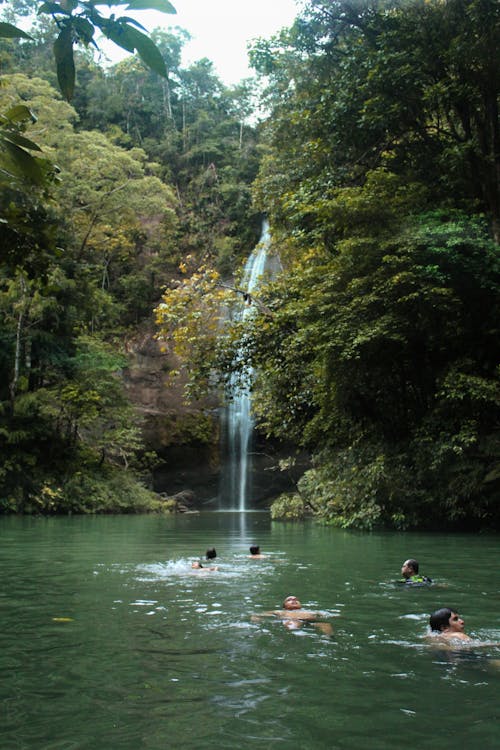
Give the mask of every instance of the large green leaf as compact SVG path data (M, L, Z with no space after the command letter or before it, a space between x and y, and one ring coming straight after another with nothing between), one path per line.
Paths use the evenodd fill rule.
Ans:
M135 19L131 17L125 16L121 16L118 21L119 24L124 26L129 25L135 26L136 27L146 32L147 32L147 29L139 22Z
M128 5L128 0L100 0L98 4L101 6L113 7L114 6L124 6ZM91 2L85 2L81 1L80 5L90 10L95 10L95 4L97 3Z
M41 152L42 150L38 145L29 139L16 132L7 131L3 131L3 138L7 141L11 142L24 149L35 150Z
M20 122L24 122L28 121L32 122L36 122L37 118L31 110L27 106L23 105L16 105L0 115L0 119L7 121L11 123Z
M176 14L176 10L172 4L166 0L129 0L128 5L128 10L155 10L161 12L172 14Z
M131 27L128 27L128 35L142 60L149 68L163 77L167 78L167 72L165 62L159 50L149 37L145 35L141 32Z
M59 35L54 44L54 53L56 61L57 75L60 88L63 94L68 101L72 98L74 90L75 80L75 68L73 56L72 31L72 26L71 22L67 22L63 27Z
M20 29L7 22L0 22L0 38L22 38L32 40L33 38L29 35Z
M7 158L6 160L0 159L0 165L5 166L7 170L17 176L28 178L37 184L43 184L45 176L38 160L22 148L14 144L9 140L5 139L0 133L0 142Z
M71 12L67 9L63 8L59 3L53 2L48 1L41 4L38 10L38 14L45 13L54 14L58 14L71 15Z
M135 52L135 45L128 32L131 27L123 26L118 23L105 19L102 23L96 21L96 25L98 25L104 35L120 47L131 53Z
M94 27L92 23L85 18L81 17L75 17L73 20L74 27L79 39L85 43L83 44L88 44L92 42L94 33Z

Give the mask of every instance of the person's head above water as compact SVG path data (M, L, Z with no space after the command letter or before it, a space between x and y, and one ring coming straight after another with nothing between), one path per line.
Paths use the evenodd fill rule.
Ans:
M213 547L206 550L206 559L208 560L215 559L217 555L216 549Z
M197 561L193 561L191 564L191 568L195 569L199 569L203 568L203 566L201 562Z
M401 571L402 576L407 579L414 575L417 575L419 570L419 564L417 560L413 559L407 559L403 564Z
M463 633L464 629L464 620L457 614L455 610L445 607L446 608L441 608L433 612L430 617L429 624L432 631L437 632L450 632Z
M301 609L302 605L296 596L291 595L286 597L283 603L283 608L287 610L294 610Z
M256 545L252 545L249 549L251 555L259 555L260 553L260 547Z

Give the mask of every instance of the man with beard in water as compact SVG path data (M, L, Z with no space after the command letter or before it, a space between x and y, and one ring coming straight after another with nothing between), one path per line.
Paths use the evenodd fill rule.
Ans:
M401 582L407 585L414 585L431 584L433 580L426 576L419 575L419 564L417 560L413 559L408 559L403 564L401 571L402 577Z

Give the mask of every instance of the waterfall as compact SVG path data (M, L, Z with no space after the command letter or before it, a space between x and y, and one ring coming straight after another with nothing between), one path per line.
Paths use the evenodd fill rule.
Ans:
M252 453L252 442L253 422L251 412L251 370L244 382L237 385L235 380L230 381L234 388L232 398L226 407L222 419L226 442L225 450L226 456L222 474L221 501L224 508L245 512L251 491ZM264 221L260 241L249 257L245 266L241 287L250 296L258 286L259 281L265 271L270 270L271 263L269 258L270 238L268 222ZM252 313L252 305L242 305L236 314L239 320L243 320Z

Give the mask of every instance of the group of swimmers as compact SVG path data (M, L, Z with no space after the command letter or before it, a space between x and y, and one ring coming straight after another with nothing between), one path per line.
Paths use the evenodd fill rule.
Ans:
M472 640L464 631L464 621L457 612L447 607L443 607L433 612L430 617L429 624L431 630L431 634L447 640ZM403 564L401 571L402 577L401 582L407 585L422 585L431 584L433 580L428 577L419 574L419 564L417 560L413 559L408 559Z
M219 570L217 566L210 565L207 567L198 560L191 563L191 568L197 570L202 569L209 572L215 571ZM212 561L217 557L217 553L215 547L213 547L206 550L206 554L205 557L206 561L210 563Z
M208 571L217 571L219 567L210 565L207 567L198 560L191 562L191 568L198 570L202 569ZM260 554L260 547L256 545L252 545L250 548L250 554L248 557L255 559L264 559L268 556ZM217 553L215 547L213 547L206 550L205 556L205 560L210 563L212 561L217 557Z
M333 629L329 622L324 621L322 613L303 609L301 603L295 595L288 595L283 602L282 609L264 612L252 616L252 621L258 622L265 617L278 617L286 627L291 630L297 629L306 623L312 625L325 635L333 635ZM464 632L464 621L454 609L443 607L433 612L430 617L429 622L431 634L447 641L455 640L468 641L473 640ZM424 586L432 584L432 579L419 573L419 562L413 558L409 558L402 564L400 582L407 586ZM209 566L204 565L199 561L194 561L191 565L192 569L210 571L217 571L219 567L209 564L214 561L217 555L216 549L213 547L206 550L205 559ZM266 555L261 554L260 547L252 544L249 557L253 559L266 559Z
M252 621L258 622L264 617L278 617L288 629L297 629L306 623L311 624L326 635L332 635L333 631L332 626L327 622L323 621L321 613L303 609L301 604L297 597L291 595L286 597L283 603L283 609L260 613L251 617ZM198 560L191 562L191 568L198 571L200 570L210 572L219 570L217 566L209 565L204 564ZM265 559L268 557L262 554L259 545L252 545L249 549L250 554L247 556L251 559ZM217 557L216 549L213 547L206 550L205 557L205 561L209 563L213 561Z

